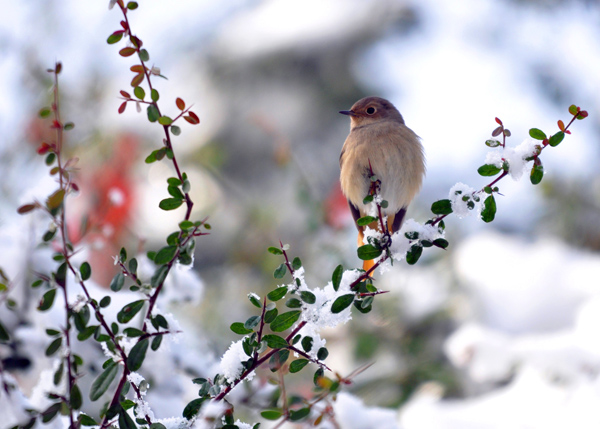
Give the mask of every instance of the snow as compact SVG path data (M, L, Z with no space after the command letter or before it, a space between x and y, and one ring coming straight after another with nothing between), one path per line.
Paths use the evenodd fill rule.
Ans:
M232 342L229 348L222 357L220 363L220 372L226 379L229 383L233 383L240 377L244 370L242 363L246 361L250 358L243 350L243 342L244 338L236 342ZM246 378L249 382L254 376L254 370Z

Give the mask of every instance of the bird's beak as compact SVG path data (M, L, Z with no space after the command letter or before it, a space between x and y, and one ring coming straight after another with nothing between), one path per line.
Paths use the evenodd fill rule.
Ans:
M355 116L355 113L351 110L342 110L344 111L339 111L340 114L342 114L350 116Z

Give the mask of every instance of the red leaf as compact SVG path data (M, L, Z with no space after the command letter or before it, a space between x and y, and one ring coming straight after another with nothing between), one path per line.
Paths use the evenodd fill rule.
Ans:
M195 125L200 123L200 119L198 117L194 112L190 111L188 112L188 116L185 116L184 119L191 124Z
M129 93L123 90L121 90L120 93L123 97L130 99L131 97Z
M132 55L136 52L136 49L132 47L124 47L126 48L122 48L119 52L120 55L124 57L128 57Z
M564 122L562 120L558 120L558 126L560 130L564 132L565 130Z
M43 142L37 150L37 153L41 155L45 154L46 153L50 150L50 145L47 143Z
M126 31L128 30L128 26L126 21L122 20L120 23L124 30Z
M136 87L140 85L143 82L144 78L145 75L143 73L139 73L132 79L131 86L135 88Z
M177 98L176 100L176 104L179 109L183 111L185 108L185 103L181 98Z
M135 65L129 68L133 72L139 73L143 73L145 71L143 66L141 65Z
M21 206L17 209L17 213L20 214L24 214L29 212L37 208L39 206L36 204L26 204Z
M118 110L118 113L121 114L125 111L127 105L127 101L124 101L120 106Z
M496 116L495 121L500 125L502 125L502 121L497 117Z
M143 43L139 38L135 36L131 36L130 39L134 46L138 48L138 49L142 47Z

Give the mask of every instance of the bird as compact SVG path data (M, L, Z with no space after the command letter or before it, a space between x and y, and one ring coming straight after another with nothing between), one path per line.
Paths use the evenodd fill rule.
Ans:
M382 214L387 217L387 226L391 235L401 228L408 206L421 188L426 169L424 150L419 137L406 125L402 116L398 110L390 101L380 97L370 96L359 100L349 109L338 112L350 117L350 131L343 145L340 156L340 183L342 191L347 200L355 222L369 213L363 201L372 189L371 175L375 175L380 184L379 194L383 200L387 201L387 207L382 207ZM358 247L363 246L365 226L356 225L358 230ZM364 260L363 269L372 276L374 260ZM377 222L367 225L372 229L381 230L381 225Z

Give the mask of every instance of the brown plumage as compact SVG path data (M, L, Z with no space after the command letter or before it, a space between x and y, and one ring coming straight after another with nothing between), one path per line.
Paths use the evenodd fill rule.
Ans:
M371 182L370 166L381 183L380 196L388 202L388 207L383 210L383 214L388 216L388 227L391 233L398 231L402 225L406 209L420 188L425 171L425 162L423 148L417 135L406 126L400 113L389 101L378 97L366 97L356 102L351 109L340 113L350 116L351 122L350 132L344 143L340 157L340 180L342 190L347 199L355 221L367 214L363 200L369 193ZM364 227L357 226L359 231L358 242L359 247L363 245ZM364 261L363 269L368 270L373 266L374 261ZM379 224L369 226L380 229Z

